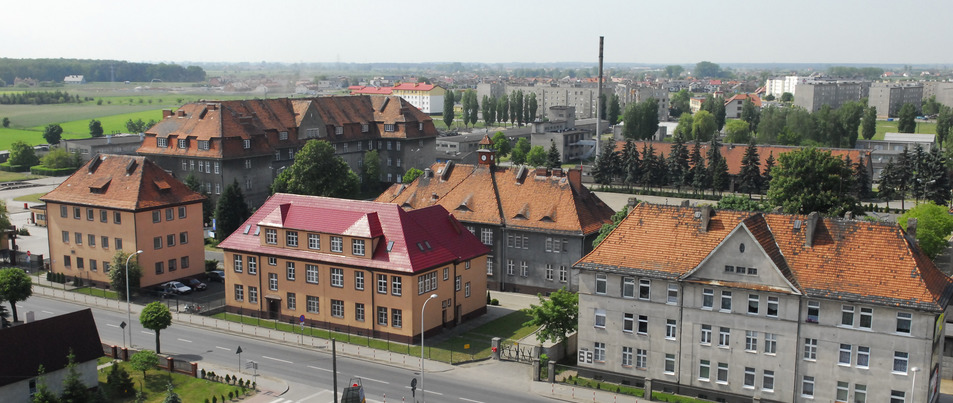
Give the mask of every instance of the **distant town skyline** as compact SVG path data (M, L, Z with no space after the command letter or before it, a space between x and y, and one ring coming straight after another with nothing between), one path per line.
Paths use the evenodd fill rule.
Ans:
M806 0L793 4L747 0L721 2L690 0L676 3L629 1L572 2L565 0L537 3L494 0L471 2L409 0L401 2L366 0L327 2L284 0L266 3L247 0L177 3L92 1L81 5L59 0L11 3L4 7L5 21L0 26L0 35L5 39L1 58L64 58L125 60L135 62L185 62L384 63L453 62L514 63L597 62L599 36L605 36L605 63L692 64L701 61L728 63L953 64L948 51L953 43L946 18L953 13L953 2L889 2L885 0Z

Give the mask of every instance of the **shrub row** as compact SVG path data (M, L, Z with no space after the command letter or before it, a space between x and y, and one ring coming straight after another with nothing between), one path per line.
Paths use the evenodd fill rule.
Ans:
M29 168L30 172L35 175L54 176L66 176L71 174L76 171L77 167L57 168L49 168L45 166L41 165L37 165Z
M29 166L19 165L12 165L8 162L0 163L0 171L13 172L24 172L29 170L30 168Z

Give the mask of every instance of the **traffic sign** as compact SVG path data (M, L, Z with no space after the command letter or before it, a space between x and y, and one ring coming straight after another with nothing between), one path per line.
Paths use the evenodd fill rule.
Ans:
M299 322L303 324L305 321L305 317L302 313L299 318Z
M241 354L243 351L241 347L239 345L236 352L236 354Z

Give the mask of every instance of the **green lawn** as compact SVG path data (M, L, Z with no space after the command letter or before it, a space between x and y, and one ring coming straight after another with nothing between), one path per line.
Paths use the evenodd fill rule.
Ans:
M142 371L135 371L128 362L117 363L128 372L136 388L144 387L145 403L160 403L164 401L167 393L167 385L171 381L174 386L174 390L179 396L183 402L202 402L206 399L211 400L212 396L219 397L218 401L222 401L220 396L225 395L226 399L229 392L236 392L241 393L239 387L197 378L181 374L174 374L158 369L147 371L144 378ZM105 383L109 368L99 372L99 380L101 388ZM123 399L111 399L112 402L122 403L135 402L134 397Z
M25 196L18 197L14 199L15 201L26 202L40 203L41 201L38 199L46 194L47 193L34 193L36 194L23 195Z
M28 173L18 172L12 172L0 171L0 182L7 182L27 180L39 178L42 176L33 175Z
M886 132L898 132L898 120L896 119L890 122L882 120L877 120L876 133L873 139L876 140L883 140ZM917 120L917 128L916 133L936 134L936 122L928 122Z

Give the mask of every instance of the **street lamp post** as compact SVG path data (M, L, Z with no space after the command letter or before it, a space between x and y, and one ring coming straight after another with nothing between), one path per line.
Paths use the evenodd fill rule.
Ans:
M125 265L125 275L127 306L127 318L129 337L129 344L130 348L133 345L132 340L132 330L131 313L130 290L129 266L129 262L132 257L144 252L141 250L137 250L134 254L130 254L127 258Z
M913 374L911 385L911 393L910 400L911 402L915 402L915 386L917 373L920 371L920 367L912 367L910 371L914 373Z
M432 294L423 304L421 311L421 358L420 362L421 374L421 380L420 384L421 394L421 402L424 403L425 401L424 376L425 378L424 367L424 339L425 333L424 318L424 314L426 306L429 301L438 297L438 294Z

